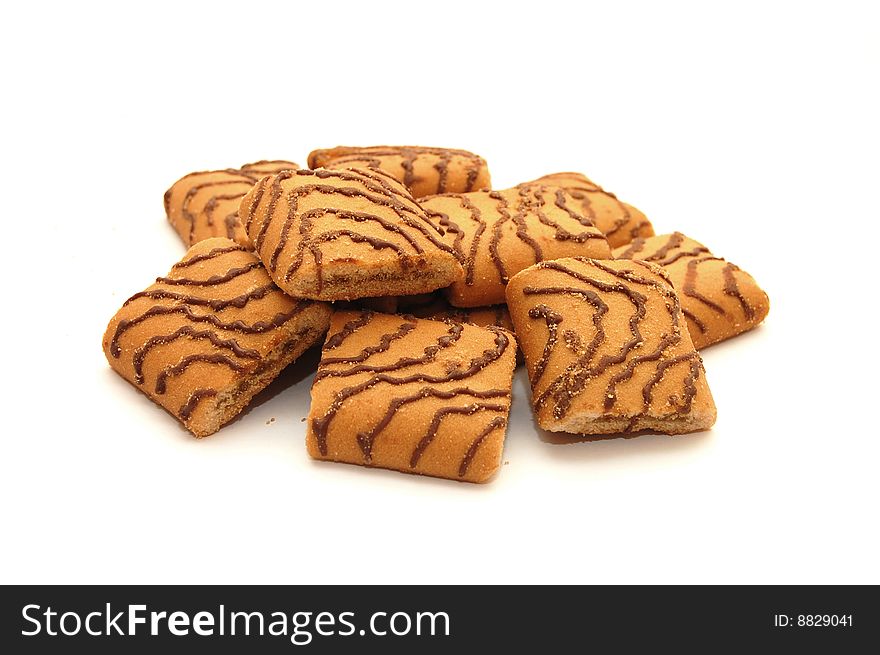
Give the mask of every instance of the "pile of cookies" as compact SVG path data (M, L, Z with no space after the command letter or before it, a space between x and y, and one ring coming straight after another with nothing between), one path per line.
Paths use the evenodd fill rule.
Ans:
M102 345L111 367L173 415L198 438L211 435L236 416L286 366L323 339L321 359L312 385L306 444L311 457L474 482L486 482L500 467L518 351L527 367L536 422L542 429L580 434L626 435L642 430L673 434L709 429L717 414L697 350L756 327L769 312L768 298L748 273L711 253L705 246L677 232L658 236L644 214L578 173L556 173L504 190L492 190L486 161L470 152L438 147L337 147L310 153L306 170L289 161L263 161L229 169L191 173L178 180L164 195L166 215L190 251L153 285L129 298L109 323Z

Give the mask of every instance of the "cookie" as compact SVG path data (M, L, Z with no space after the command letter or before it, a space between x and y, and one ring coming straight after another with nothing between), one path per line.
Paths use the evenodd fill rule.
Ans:
M644 429L673 434L709 429L715 421L716 411L699 354L695 351L682 317L677 295L662 268L641 261L603 260L569 258L535 264L512 278L507 288L508 305L531 381L533 409L539 426L545 430L587 434L626 433Z
M225 238L212 238L196 243L170 271L145 290L129 298L109 323L102 344L109 364L119 374L177 418L197 437L209 436L236 416L281 370L322 337L328 326L331 310L326 303L291 299L274 285L257 257L243 246Z
M733 264L713 255L704 245L680 233L676 232L646 239L638 238L628 246L615 249L614 254L617 259L636 259L650 262L664 268L678 293L691 338L696 348L700 349L750 330L762 322L769 312L769 298L750 275Z
M653 227L645 215L633 206L619 200L614 194L604 190L581 173L569 172L549 174L538 179L534 182L563 187L579 202L579 211L592 220L599 230L605 234L612 248L626 244L638 237L651 237L654 233Z
M397 298L397 311L417 317L449 322L468 323L483 327L493 326L503 328L513 332L513 326L506 305L498 305L481 307L463 308L454 307L447 302L441 293L435 293L416 296L403 296Z
M471 152L462 150L413 146L392 146L348 147L341 146L331 149L315 150L308 155L309 168L372 168L384 170L405 185L415 198L441 193L468 192L490 187L490 177L486 161Z
M459 307L475 307L505 303L504 290L510 277L538 261L570 256L610 258L610 248L603 234L595 227L590 219L579 213L579 204L565 189L530 182L504 191L483 191L465 194L444 194L423 199L419 202L429 215L446 232L445 241L452 246L464 267L465 275L447 288L447 297L452 305Z
M361 298L423 293L447 286L463 274L454 249L443 241L443 230L432 223L404 187L385 172L371 169L311 170L301 169L263 178L242 200L240 213L251 241L276 284L292 296L322 300L351 300Z
M368 312L334 312L311 393L312 402L308 420L307 451L315 458L473 482L486 482L500 466L510 402L516 345L512 335L505 330Z
M250 242L238 217L238 210L242 198L262 176L288 169L297 169L297 165L291 162L278 160L250 163L238 168L190 173L173 184L164 195L164 205L167 218L187 246L212 237L225 237L249 247Z

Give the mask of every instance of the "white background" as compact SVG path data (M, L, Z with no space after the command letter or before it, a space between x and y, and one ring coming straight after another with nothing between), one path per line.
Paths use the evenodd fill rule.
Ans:
M3 422L0 456L0 582L149 582L588 582L880 582L878 559L877 298L879 24L871 3L648 3L315 2L283 3L11 4L5 8L0 38L4 252L1 330ZM215 436L199 442L108 369L99 344L105 325L123 300L169 269L185 250L163 217L162 194L181 174L265 158L304 160L312 147L382 143L462 147L487 157L497 189L558 170L580 170L646 212L659 231L682 230L752 273L771 295L767 325L703 353L720 418L711 433L561 445L548 442L533 429L524 374L518 374L503 469L491 485L477 486L308 460L303 441L311 375L306 363L285 374L264 402Z

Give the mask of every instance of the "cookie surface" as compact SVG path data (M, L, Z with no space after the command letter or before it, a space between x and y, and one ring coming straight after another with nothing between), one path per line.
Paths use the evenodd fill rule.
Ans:
M283 170L299 168L295 163L281 160L255 162L236 168L190 173L173 184L165 194L164 203L167 219L187 246L212 237L225 237L249 247L250 242L238 216L241 199L262 176Z
M678 293L691 338L698 350L752 329L761 323L769 312L769 299L751 275L731 263L713 255L704 245L679 232L642 239L637 239L627 246L616 249L613 254L619 259L639 259L658 265L665 269Z
M420 203L435 222L446 231L445 239L455 250L466 274L446 291L450 304L460 307L475 307L505 303L504 289L510 277L539 261L570 256L610 258L610 248L603 234L578 209L579 203L567 192L559 187L529 183L501 191L484 191L465 194L445 194L422 199Z
M325 300L351 300L361 298L423 293L447 286L460 277L462 270L453 248L443 241L442 229L432 223L403 186L383 171L370 169L314 170L301 169L263 178L242 200L240 212L252 243L276 284L292 296Z
M581 173L567 172L545 175L534 182L559 186L569 192L579 204L579 210L594 222L598 229L605 234L610 245L613 248L626 244L638 237L649 237L654 235L654 228L643 212L630 205L621 201L612 193L608 192Z
M691 342L681 314L676 293L662 269L640 261L569 259L542 262L517 274L507 287L508 305L531 381L533 409L539 425L546 430L585 434L625 433L645 429L674 434L707 429L715 422L716 409L705 378L702 361Z
M449 322L468 323L483 327L493 326L503 328L511 332L514 330L506 305L497 305L480 307L464 308L455 307L448 303L441 292L419 296L402 296L397 298L397 311L404 314L409 314L419 318L424 318Z
M329 323L330 307L325 303L292 299L276 287L255 255L243 246L225 238L211 238L195 244L165 277L130 298L110 321L102 345L110 367L177 418L197 437L208 436L237 415L281 370L322 337Z
M312 389L312 403L308 419L307 448L313 458L377 467L473 482L485 482L499 469L508 415L516 347L513 336L505 330L374 313L335 311Z
M315 150L308 155L309 168L374 168L384 170L406 186L415 198L441 193L468 192L490 187L490 176L486 162L479 156L464 150L415 146L390 146L348 147L341 146L331 149Z

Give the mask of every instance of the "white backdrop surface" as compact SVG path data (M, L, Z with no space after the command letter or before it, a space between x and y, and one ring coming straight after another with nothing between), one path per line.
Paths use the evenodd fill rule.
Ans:
M6 234L2 315L4 429L0 459L0 582L312 582L586 582L879 582L877 508L880 435L871 417L877 401L876 272L880 31L872 3L583 3L448 3L281 3L17 4L6 9L2 29L2 172ZM477 486L309 460L303 439L314 355L287 371L248 413L208 440L197 441L107 367L99 342L107 322L123 300L166 271L185 250L163 217L162 194L183 173L272 157L304 162L313 147L382 143L461 147L485 156L498 189L554 171L578 169L646 212L659 232L681 230L752 273L770 294L772 310L764 327L703 352L719 416L714 430L694 435L558 444L534 429L524 372L519 370L502 471L489 485Z

